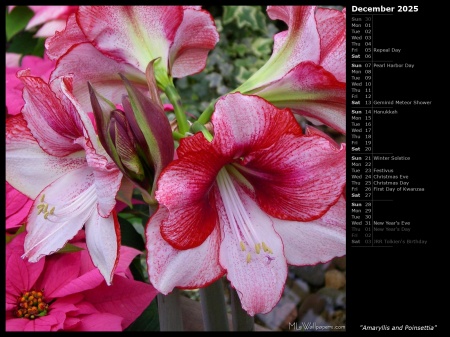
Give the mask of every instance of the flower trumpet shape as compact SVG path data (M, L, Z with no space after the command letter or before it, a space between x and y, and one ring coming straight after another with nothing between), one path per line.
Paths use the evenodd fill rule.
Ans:
M181 139L177 152L178 158L168 165L160 176L156 193L159 207L147 224L146 233L148 254L147 263L151 283L162 293L167 294L175 287L184 288L204 287L226 274L233 287L237 289L243 307L250 315L269 312L280 299L287 276L287 264L308 265L326 261L345 254L345 209L340 199L345 182L345 144L339 147L320 134L303 134L290 109L280 110L258 96L235 93L224 96L218 100L211 120L214 128L214 139L210 142L200 133Z
M131 81L145 89L145 71L149 62L158 59L155 65L155 74L158 85L166 86L174 78L180 78L200 72L204 69L208 52L213 49L219 38L214 22L210 14L196 6L80 6L78 12L69 18L65 30L46 40L47 53L51 59L58 59L56 68L51 78L74 72L74 93L83 107L88 108L90 103L85 81L90 81L95 88L107 98L115 103L119 102L124 91L122 81L117 74L122 73Z
M279 108L290 107L293 112L304 116L315 124L325 124L344 134L346 130L346 80L345 73L346 65L345 61L346 35L345 9L341 11L333 9L318 8L314 6L268 6L267 11L270 18L282 20L288 25L289 29L274 35L274 51L267 63L234 91L246 94L254 94L264 98Z
M92 123L71 93L72 80L70 76L55 79L48 84L40 78L30 76L29 70L24 70L17 73L24 85L23 95L25 103L21 113L6 120L6 181L19 191L34 200L27 219L27 234L24 247L25 251L23 257L27 257L30 262L36 262L44 256L56 252L84 226L86 233L86 243L94 265L98 268L108 284L112 282L113 273L119 257L120 239L119 225L114 210L116 194L120 186L122 174L99 143Z
M89 87L94 114L99 131L99 138L105 149L127 178L140 188L144 199L148 204L155 203L154 194L157 179L163 169L174 157L174 145L170 123L164 112L164 108L159 97L154 79L149 75L150 98L141 93L131 82L121 75L129 95L122 98L123 111L115 108L114 104L98 94L89 83ZM152 74L152 62L148 68L148 75Z

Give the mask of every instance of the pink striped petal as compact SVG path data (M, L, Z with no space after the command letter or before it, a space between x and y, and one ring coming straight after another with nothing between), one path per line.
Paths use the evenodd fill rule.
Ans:
M283 251L283 245L281 239L274 230L272 221L242 189L235 185L239 193L239 197L252 224L245 224L252 227L262 241L272 250L273 254L266 252L261 248L261 252L257 254L249 247L242 251L239 238L232 226L229 219L223 202L218 201L218 207L219 217L223 234L223 240L220 247L220 264L226 269L227 277L231 284L238 292L243 309L252 316L258 313L266 313L271 311L278 302L282 295L287 275L287 266ZM252 254L249 262L246 254Z
M65 28L59 32L57 32L52 36L46 39L45 44L46 53L50 59L55 60L59 58L63 55L72 47L80 43L89 42L85 36L78 25L75 14L71 14L67 20Z
M65 28L66 22L65 18L61 20L56 20L50 21L44 24L34 35L35 38L46 38L54 35L56 32L61 31Z
M35 199L41 191L55 180L67 173L86 166L85 151L79 151L65 157L59 157L51 156L44 152L28 130L26 122L21 114L6 119L6 155L8 159L6 162L6 180L16 189L30 198Z
M217 226L205 241L199 246L195 248L184 250L177 250L170 245L161 237L160 230L161 223L168 217L168 210L161 205L158 210L150 219L147 225L146 230L147 263L150 280L157 290L164 294L170 293L175 287L192 289L206 286L218 279L225 273L218 262L219 256L218 256L220 241L220 232Z
M105 279L107 284L110 285L113 281L114 271L119 259L120 241L120 229L116 213L112 212L108 218L104 218L100 216L95 211L85 224L86 236L86 242L90 256L94 265L97 267Z
M202 71L206 65L206 61L209 51L213 49L219 39L219 35L216 29L214 21L210 14L206 11L190 8L185 8L184 13L183 20L176 33L173 44L170 48L170 53L171 75L176 78L179 78L198 73Z
M126 63L120 63L105 56L89 43L81 43L70 48L67 53L62 56L58 59L56 67L51 76L52 79L70 73L74 73L73 94L79 102L83 111L90 112L92 108L87 84L87 80L106 98L114 103L118 103L122 101L122 95L127 93L119 74L120 72L144 91L148 90L144 73Z
M34 15L28 23L26 28L27 30L31 28L44 23L55 19L68 17L66 16L76 10L77 6L29 6L32 11L33 9Z
M259 205L269 214L275 217L287 220L310 221L320 217L336 202L342 193L345 182L346 156L345 145L338 149L324 137L314 135L299 137L292 135L285 135L271 147L253 153L247 157L245 165L239 168L241 173L248 179L254 188Z
M60 98L53 92L48 84L40 78L30 76L30 71L19 71L18 76L22 81L24 85L23 96L25 103L23 110L24 117L27 121L28 127L43 149L50 154L61 157L80 150L79 146L73 143L73 140L83 135L77 116L74 113L74 109L69 109L61 103Z
M193 248L200 245L210 235L217 223L217 214L215 208L214 194L210 192L218 172L228 159L218 155L210 145L210 151L197 151L184 156L182 160L177 160L168 165L162 173L158 182L158 188L156 192L156 199L170 211L168 217L162 221L161 230L162 237L177 249ZM194 137L201 138L206 141L201 133ZM197 165L201 161L203 165Z
M183 8L178 6L81 6L77 14L77 20L81 29L89 40L105 55L120 62L126 62L134 66L144 73L149 62L161 56L160 65L167 70L169 48L174 39L176 31L183 20ZM120 30L116 27L120 23Z
M278 19L283 21L288 25L288 29L287 33L277 34L275 40L275 48L270 58L263 67L258 70L254 75L238 88L239 91L247 93L253 93L256 89L281 78L299 63L309 60L318 63L320 59L320 39L316 28L316 24L314 16L315 6L267 6L267 12L270 18L274 20Z
M298 65L282 78L279 80L271 83L261 90L257 94L280 108L291 108L294 112L316 121L321 124L325 124L345 134L346 126L346 84L337 80L334 76L323 68L311 62L303 62Z
M302 131L291 112L287 110L280 110L275 107L263 99L256 96L249 96L236 93L221 97L216 104L214 113L211 120L214 126L214 138L212 144L221 151L223 155L231 156L235 159L245 155L255 150L267 147L274 143L282 134L289 133L301 135Z
M319 263L324 263L335 257L346 255L346 233L345 229L346 221L346 204L343 196L339 200L325 215L318 219L310 222L303 222L285 221L277 219L273 219L275 230L282 237L287 262L292 265L313 265Z
M346 81L346 15L345 8L342 12L338 10L322 8L318 8L315 15L317 23L317 26L321 41L321 56L320 65L332 73L339 81L344 82Z
M288 33L283 47L277 49L277 53L272 55L271 59L275 57L285 59L286 64L277 63L280 67L279 71L286 73L300 62L308 60L318 63L320 55L320 45L319 36L316 29L314 14L316 6L267 6L267 13L272 20L278 19L284 21L288 26Z
M25 249L24 257L28 257L30 262L35 262L45 255L49 255L59 250L69 240L75 236L95 210L96 204L96 197L92 169L85 167L67 173L55 181L43 190L37 197L28 216L27 234L24 247ZM44 205L43 213L38 209L38 205Z

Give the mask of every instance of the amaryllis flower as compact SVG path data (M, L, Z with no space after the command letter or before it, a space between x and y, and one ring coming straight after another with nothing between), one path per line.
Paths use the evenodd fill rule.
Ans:
M195 6L80 6L78 12L69 18L65 30L46 40L46 47L49 57L57 60L57 67L51 78L74 72L74 93L84 108L89 108L90 102L86 82L88 81L109 100L118 103L125 90L118 73L121 73L131 81L145 89L146 85L145 71L148 64L155 59L155 75L159 85L167 85L173 79L201 72L205 66L208 52L213 49L218 40L218 34L210 13Z
M24 256L31 262L36 262L44 256L56 252L84 226L86 233L87 248L93 261L109 285L119 256L120 238L119 224L114 210L116 194L120 186L122 175L100 144L91 121L71 93L72 80L70 76L55 79L48 84L42 78L30 76L29 70L24 70L17 73L24 85L23 96L25 103L21 114L6 119L6 181L19 191L34 200L33 204L27 218L27 232Z
M334 9L319 8L314 6L268 6L267 11L270 18L282 20L288 25L289 29L274 35L274 51L267 63L254 74L235 91L247 94L255 94L265 99L280 108L290 107L294 113L301 114L315 124L325 124L345 134L346 88L345 64L346 33L345 8L341 11Z
M54 35L56 31L62 31L65 27L66 21L69 15L77 10L78 6L27 6L34 12L34 16L30 20L27 25L25 29L29 30L37 26L42 25L39 29L34 36L37 37L48 37ZM9 6L10 11L16 6Z
M6 302L6 331L122 331L130 325L143 311L151 302L157 292L150 284L134 280L129 269L129 263L141 252L133 248L121 246L121 253L114 276L112 286L107 286L103 281L103 277L93 265L89 256L85 249L87 245L82 241L72 243L83 250L73 252L48 256L35 263L31 263L21 258L23 252L24 232L12 240L6 247L6 276L5 280L6 292L5 298Z
M146 229L148 256L147 263L151 283L162 293L167 294L175 287L184 288L204 287L225 274L238 293L243 307L250 315L269 312L281 298L287 275L287 264L298 265L317 264L345 254L345 209L339 200L345 183L345 144L339 147L321 135L303 134L290 109L279 110L260 97L235 93L219 98L212 119L214 138L210 143L201 133L181 140L177 151L178 159L169 164L160 177L156 194L159 205L157 212L150 219Z

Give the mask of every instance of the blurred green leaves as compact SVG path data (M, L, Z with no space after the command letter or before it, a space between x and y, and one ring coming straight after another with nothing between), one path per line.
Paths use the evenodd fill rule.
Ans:
M35 29L29 31L25 31L26 26L34 14L32 10L25 6L17 6L9 13L6 6L5 20L6 46L6 52L16 53L24 55L33 55L43 57L44 53L44 46L45 38L35 38L34 35L37 30L37 26Z

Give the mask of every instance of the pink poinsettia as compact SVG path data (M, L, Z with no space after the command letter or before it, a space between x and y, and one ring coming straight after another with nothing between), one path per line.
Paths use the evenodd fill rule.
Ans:
M138 317L154 298L157 292L150 284L134 280L129 269L129 263L141 252L133 248L122 246L120 256L111 287L104 284L102 276L92 263L83 240L72 243L83 250L73 252L48 256L35 263L31 263L22 259L24 239L25 233L21 233L6 246L6 276L5 280L6 292L6 331L122 331L126 328Z
M33 202L33 200L29 198L25 195L13 188L10 184L6 182L5 198L6 224L6 229L14 229L20 227L26 220L28 214Z
M41 78L31 76L29 70L19 71L18 76L24 85L23 96L25 103L21 114L6 119L6 181L16 189L34 201L27 218L27 232L24 256L31 262L36 262L44 256L56 252L84 226L86 233L87 248L93 261L109 285L119 256L120 240L120 232L116 214L114 211L116 194L120 186L122 175L100 144L91 121L71 93L72 80L70 76L55 79L48 84Z
M34 13L34 15L28 23L25 29L29 30L35 27L42 25L36 33L34 37L48 37L54 35L56 31L62 31L65 27L66 21L69 15L77 10L78 6L28 6ZM9 6L10 11L16 6Z
M6 67L5 82L6 104L8 116L18 114L23 106L24 102L22 97L23 83L18 79L16 75L19 70L30 69L33 75L41 77L46 81L48 81L51 73L55 68L56 62L49 59L45 54L43 58L36 56L28 55L23 57L20 65L19 66L20 54L15 54L7 53L7 57L10 61Z
M345 8L341 11L333 9L319 8L315 6L268 6L267 11L270 18L284 21L288 25L289 29L275 35L273 52L267 63L254 74L235 91L247 94L255 94L265 99L280 108L290 107L293 112L304 116L315 124L325 124L345 134L346 90L345 62L346 34L346 12Z
M157 290L167 295L174 287L185 288L204 287L225 274L239 294L243 308L251 315L269 312L281 298L287 275L287 265L307 265L326 261L345 254L345 203L340 199L345 181L345 144L338 146L322 135L303 134L290 109L280 110L258 96L235 93L219 98L212 119L214 138L210 143L201 133L181 140L177 151L178 159L169 164L160 176L156 193L159 208L149 221L146 230L148 257L147 261L150 280Z
M202 71L205 66L208 52L213 49L218 40L218 34L211 15L198 7L189 6L80 6L78 12L69 18L65 30L46 40L46 50L51 59L57 59L57 67L51 78L74 72L74 92L84 108L90 107L90 102L86 83L87 81L113 103L118 103L125 91L118 73L122 73L127 78L143 89L147 88L145 72L147 66L153 59L159 59L155 63L155 76L158 82L166 84L173 78L185 77Z

